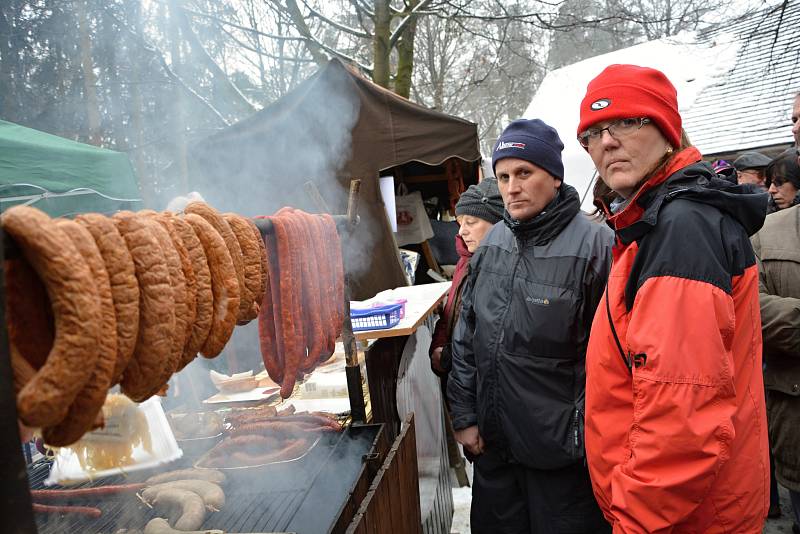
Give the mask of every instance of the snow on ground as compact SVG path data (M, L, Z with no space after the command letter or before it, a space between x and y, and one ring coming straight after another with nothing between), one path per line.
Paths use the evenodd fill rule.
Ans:
M471 487L458 488L455 482L455 476L453 476L454 486L452 490L453 494L454 513L451 530L452 534L468 534L471 532L470 521ZM781 518L767 520L763 530L763 534L792 534L792 509L787 490L780 487L781 507L783 512ZM468 463L467 471L470 483L473 479L472 464Z
M454 482L452 491L454 510L453 521L451 531L454 534L467 534L471 532L470 523L471 487L467 487L459 488L454 475L450 478ZM473 473L472 464L467 461L467 476L471 484L473 478Z

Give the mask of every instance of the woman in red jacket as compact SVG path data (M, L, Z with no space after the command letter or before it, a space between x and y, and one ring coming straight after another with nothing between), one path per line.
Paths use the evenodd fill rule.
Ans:
M756 261L748 238L763 225L767 200L766 194L746 194L741 187L719 179L683 132L675 88L661 71L630 65L611 65L590 82L580 108L579 141L592 158L600 177L595 188L595 201L616 233L612 268L605 294L595 315L586 358L586 451L595 495L615 533L760 533L768 507L769 484L766 423L761 362L761 332Z

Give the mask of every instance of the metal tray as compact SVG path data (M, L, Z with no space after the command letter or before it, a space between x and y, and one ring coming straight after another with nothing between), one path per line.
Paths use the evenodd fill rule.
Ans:
M263 470L269 470L270 468L285 467L290 467L301 462L304 458L310 454L320 441L322 436L317 436L308 448L300 455L294 458L283 460L279 460L262 464L243 466L219 467L209 467L202 465L208 453L204 455L194 463L194 467L200 469L212 469L232 474L239 473L249 473L253 470L257 470L259 473Z

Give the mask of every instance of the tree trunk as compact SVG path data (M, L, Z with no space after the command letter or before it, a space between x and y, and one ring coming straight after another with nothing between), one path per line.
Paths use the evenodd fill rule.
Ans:
M382 87L389 88L390 74L390 54L391 50L389 45L391 30L391 21L390 0L374 0L375 23L373 40L374 56L373 62L374 66L372 76L373 82Z
M96 90L97 78L94 72L90 31L86 0L77 0L75 4L78 21L80 56L87 116L89 143L99 147L102 142L99 105Z
M178 175L181 193L189 193L187 150L183 95L181 89L174 84L174 118L172 126L175 150L174 159L177 165ZM180 33L178 16L179 8L177 0L169 0L169 28L170 52L172 68L177 76L181 76L181 67Z
M131 153L139 187L144 206L154 206L154 189L152 173L148 172L148 167L145 156L144 142L145 134L143 116L144 105L140 88L141 74L141 63L138 57L131 57L131 78L133 82L130 86L131 107L130 136L133 146ZM141 5L138 1L132 5L131 24L135 31L141 31Z
M14 83L17 78L17 74L14 68L13 53L10 41L12 33L12 27L4 11L8 8L10 16L12 11L9 6L0 7L0 116L7 120L12 121L16 121L16 107L14 104Z
M414 45L417 23L417 16L412 14L412 18L400 37L397 42L398 60L397 72L395 80L395 93L409 99L413 77L414 55ZM418 4L420 0L410 0L408 3L408 11L413 10Z
M305 43L315 62L321 66L327 63L328 58L322 48L311 33L295 0L286 0L286 6L292 21L295 27L298 31L305 39Z
M170 0L169 4L171 11L170 17L174 24L179 24L182 36L189 44L196 57L204 64L213 78L215 87L228 96L227 101L237 117L242 118L253 113L255 109L252 105L231 80L225 70L219 66L211 56L195 33L186 14L180 8L181 0Z

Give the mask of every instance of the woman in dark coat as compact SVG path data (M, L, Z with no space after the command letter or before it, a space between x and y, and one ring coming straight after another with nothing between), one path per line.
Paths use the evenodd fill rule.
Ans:
M446 383L451 364L450 343L460 304L463 285L469 261L482 240L494 224L502 220L504 207L495 177L490 177L482 180L479 184L470 186L461 196L455 207L456 216L460 226L455 239L455 244L459 257L453 276L448 298L442 315L435 328L430 349L431 366L435 373L441 377L444 391L446 391Z

